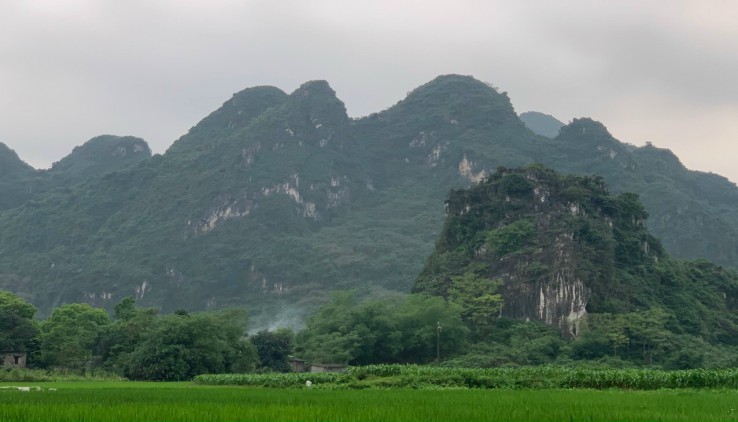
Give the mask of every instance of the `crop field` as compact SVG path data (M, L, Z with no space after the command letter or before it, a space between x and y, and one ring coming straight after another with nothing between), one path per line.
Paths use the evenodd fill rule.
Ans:
M548 366L511 368L494 368L482 369L411 365L384 365L353 366L343 373L232 374L202 375L195 377L195 382L204 385L231 385L292 388L301 387L310 380L315 388L345 389L388 388L423 389L446 388L489 389L570 389L574 388L603 389L614 388L636 390L703 388L725 388L738 389L738 369L723 369L711 370L699 369L671 371L644 369L586 369Z
M135 420L158 421L366 421L380 420L415 421L483 420L530 421L596 420L601 421L713 421L738 420L738 390L684 389L640 391L575 389L514 390L508 389L383 389L341 390L306 388L266 388L198 385L191 383L99 382L70 382L62 383L11 384L32 387L29 392L6 388L10 383L0 384L0 421L126 421Z

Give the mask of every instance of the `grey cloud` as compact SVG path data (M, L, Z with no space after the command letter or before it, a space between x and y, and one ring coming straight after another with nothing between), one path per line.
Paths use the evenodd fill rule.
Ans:
M467 73L509 92L517 111L540 110L565 120L586 115L602 120L616 135L623 126L636 131L637 126L625 124L621 105L654 97L654 102L639 105L653 113L643 124L673 125L668 114L699 109L702 123L710 125L710 110L738 107L738 84L730 83L738 68L738 43L724 33L687 24L683 4L703 9L705 2L618 2L578 0L509 2L505 1L293 1L181 1L167 0L96 1L68 0L65 9L41 12L25 3L0 3L0 114L0 139L33 164L46 166L89 138L102 133L129 134L144 137L158 153L163 151L179 136L237 91L252 85L274 85L289 92L309 79L327 79L347 106L350 114L357 116L381 110L401 99L406 92L442 73ZM721 126L721 139L737 133L735 129ZM633 141L644 140L638 133L627 132ZM670 147L669 141L654 139L659 146ZM54 0L37 2L53 8Z

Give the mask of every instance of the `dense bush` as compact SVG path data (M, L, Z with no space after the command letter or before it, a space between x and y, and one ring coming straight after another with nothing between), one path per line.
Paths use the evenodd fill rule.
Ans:
M324 306L308 319L306 328L297 335L297 352L309 361L325 363L329 362L359 364L384 363L425 363L433 361L436 357L437 342L440 338L440 352L444 357L460 353L466 348L468 331L462 320L461 308L440 298L421 295L410 295L379 300L370 300L358 303L353 293L337 293L332 302ZM437 334L438 324L443 328Z

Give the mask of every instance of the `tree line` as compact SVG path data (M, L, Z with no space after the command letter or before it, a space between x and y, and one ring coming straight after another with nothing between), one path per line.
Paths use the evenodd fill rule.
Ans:
M125 298L116 305L112 313L86 304L68 304L57 307L46 320L35 320L36 309L18 296L0 290L0 351L27 352L29 367L88 373L98 371L114 373L132 380L186 380L202 373L286 372L291 369L287 358L295 356L313 363L340 363L354 365L385 363L433 363L440 357L440 365L467 367L523 366L549 364L581 367L643 367L673 369L730 367L736 365L736 346L715 345L675 331L673 316L659 308L620 314L591 314L581 336L573 340L563 340L556 329L539 322L499 318L500 297L468 273L456 279L449 299L420 294L396 295L378 299L361 300L354 292L338 292L306 320L305 327L296 333L287 328L248 334L249 318L245 308L190 313L183 309L164 316L154 309L137 307L133 298Z
M291 329L285 328L248 335L248 314L244 308L191 313L183 309L164 316L155 309L137 307L133 298L125 298L116 304L112 313L86 304L66 304L54 309L48 318L37 321L35 307L12 293L0 291L0 351L27 352L29 366L33 368L84 372L105 371L118 374L129 379L173 381L189 379L202 373L237 373L257 371L290 371L288 359L293 353L313 363L342 363L363 364L385 362L427 363L435 360L438 339L437 324L442 326L442 346L439 350L446 356L457 354L467 346L468 329L462 320L462 308L441 298L417 295L391 297L385 300L368 300L357 305L357 297L351 292L337 293L331 302L322 307L308 319L306 327L296 334Z

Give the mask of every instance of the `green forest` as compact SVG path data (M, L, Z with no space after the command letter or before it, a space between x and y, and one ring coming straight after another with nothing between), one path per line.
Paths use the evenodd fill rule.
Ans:
M153 308L138 307L132 296L119 301L111 312L85 304L68 304L55 308L46 319L36 320L36 307L10 292L0 293L0 350L27 352L32 368L70 370L84 373L100 371L135 380L186 380L201 374L290 371L289 357L298 357L312 363L369 364L432 364L450 367L482 368L550 365L601 368L643 368L674 369L735 367L738 363L737 274L703 260L685 261L672 259L645 227L646 212L635 194L611 195L602 178L562 175L538 165L520 169L500 169L470 189L452 191L446 204L448 212L442 232L411 294L387 293L382 299L361 297L356 291L335 291L331 300L316 309L297 333L288 327L249 333L249 314L243 307L193 313L181 308L166 315ZM578 280L587 280L582 292L586 315L575 321L566 312L552 319L544 317L546 305L556 311L560 303L545 303L544 289L578 284ZM568 299L557 289L559 300ZM538 302L526 302L540 294Z

